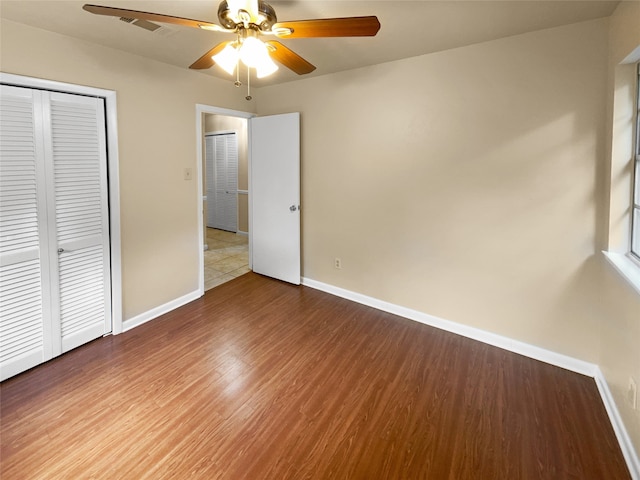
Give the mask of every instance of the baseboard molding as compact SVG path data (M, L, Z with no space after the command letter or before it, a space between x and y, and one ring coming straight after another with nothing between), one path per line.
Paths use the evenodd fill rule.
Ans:
M596 366L596 374L594 378L613 428L633 480L640 480L640 460L637 455L627 431L621 418L620 414L605 378L600 369Z
M506 337L444 319L354 292L307 278L302 278L303 285L390 313L415 321L447 331L516 353L578 373L592 377L595 376L597 366L593 364Z
M633 445L622 420L605 378L597 365L502 336L447 320L334 286L308 278L302 277L302 284L309 287L374 308L469 338L571 371L594 378L622 451L633 480L640 480L640 464Z
M202 295L199 289L190 293L147 311L123 322L123 326L122 331L123 333L134 328L154 319L162 315L178 308L188 303L201 297Z

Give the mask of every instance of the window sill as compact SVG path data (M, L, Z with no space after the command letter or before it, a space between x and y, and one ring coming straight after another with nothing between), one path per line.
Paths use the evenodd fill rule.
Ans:
M640 294L640 266L626 255L617 253L603 251L603 253L607 259L615 268L622 277L626 279L629 284Z

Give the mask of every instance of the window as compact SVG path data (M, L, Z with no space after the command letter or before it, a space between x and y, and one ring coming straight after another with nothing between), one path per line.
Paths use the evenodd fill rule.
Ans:
M614 115L619 121L613 123L614 137L614 146L611 159L612 179L623 179L623 181L611 182L610 215L622 221L611 222L608 250L604 252L606 258L640 295L640 63L619 65L616 71L616 79L621 87L614 92ZM629 93L635 94L635 98L629 99ZM627 183L628 175L634 176ZM640 53L639 45L636 61Z
M637 63L637 70L638 76L636 84L636 121L635 154L634 182L632 207L631 244L630 253L638 260L640 260L640 63Z

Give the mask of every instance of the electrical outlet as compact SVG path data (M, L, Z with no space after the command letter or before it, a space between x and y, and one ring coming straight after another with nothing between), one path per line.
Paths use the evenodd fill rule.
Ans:
M184 171L184 180L191 180L192 178L192 169L190 168L185 168Z
M634 410L637 409L637 387L636 383L632 377L629 377L628 392L627 391L628 400L630 404Z
M334 266L336 269L340 269L342 268L341 259L339 258L335 258L334 262Z

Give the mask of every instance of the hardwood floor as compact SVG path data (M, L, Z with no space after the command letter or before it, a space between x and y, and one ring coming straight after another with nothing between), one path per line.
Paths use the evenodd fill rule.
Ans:
M1 384L1 479L179 479L184 478L225 479L626 479L630 477L593 379L303 287L296 287L249 273L207 292L201 299L124 334L102 338Z

